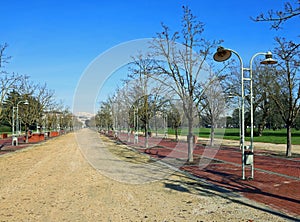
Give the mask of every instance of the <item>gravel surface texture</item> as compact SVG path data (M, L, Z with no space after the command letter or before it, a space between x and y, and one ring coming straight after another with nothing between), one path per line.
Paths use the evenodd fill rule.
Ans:
M238 196L231 195L206 184L200 181L194 180L184 175L154 161L145 156L132 151L125 146L116 144L88 129L82 129L79 134L70 133L10 154L0 156L0 221L245 221L249 222L256 221L286 221L265 210L258 210L255 203Z

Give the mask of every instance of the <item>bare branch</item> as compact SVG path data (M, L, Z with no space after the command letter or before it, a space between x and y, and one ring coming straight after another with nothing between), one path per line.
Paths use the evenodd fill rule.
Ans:
M300 1L298 0L297 2L293 4L289 2L285 2L283 10L279 10L273 11L275 10L270 10L266 13L263 13L256 17L257 18L252 18L251 16L251 19L257 22L272 22L271 28L277 30L281 27L283 23L292 18L300 15Z
M3 65L4 63L8 63L8 62L11 58L11 56L7 56L5 55L5 51L8 46L8 45L6 42L4 45L0 45L0 68L4 66Z

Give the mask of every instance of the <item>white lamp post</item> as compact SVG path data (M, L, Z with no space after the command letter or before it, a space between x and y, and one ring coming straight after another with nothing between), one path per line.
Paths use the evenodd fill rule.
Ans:
M134 105L134 128L135 132L134 137L134 144L137 144L138 142L139 137L138 139L138 132L139 134L138 129L139 125L138 120L139 116L138 115L138 107L135 107ZM135 108L137 109L137 113L135 113Z
M25 101L20 101L18 102L16 108L14 105L13 107L12 124L12 145L15 146L13 145L17 146L18 144L18 136L20 133L19 115L18 116L19 111L18 107L20 103L24 103L25 105L29 105L28 100L23 100ZM16 121L15 118L15 109L16 111ZM15 129L15 124L16 126L16 132ZM17 136L16 134L17 132Z
M20 103L23 103L25 105L29 105L28 100L23 100L25 101L19 101L17 104L17 131L19 135L20 133L20 129L19 114L19 108L18 107Z
M17 107L13 106L12 115L12 143L13 147L15 145L17 145L18 141L18 139L16 135L15 134L15 112L16 108Z
M253 55L250 61L250 68L244 68L242 59L239 54L235 51L231 49L227 49L222 47L219 47L213 57L215 61L220 62L226 61L230 58L233 52L237 56L240 62L241 82L241 120L240 129L241 133L240 144L242 152L242 179L245 180L245 166L246 164L251 166L251 178L254 179L254 155L253 136L253 132L254 128L253 123L253 102L252 71L252 64L255 57L259 55L265 55L265 60L262 61L261 64L275 64L278 62L272 58L272 53L270 52L265 53L261 52L257 53ZM251 155L246 156L245 149L245 100L244 85L244 81L250 81L250 109L251 121L250 128L251 126L250 145ZM250 71L249 78L244 76L244 71Z

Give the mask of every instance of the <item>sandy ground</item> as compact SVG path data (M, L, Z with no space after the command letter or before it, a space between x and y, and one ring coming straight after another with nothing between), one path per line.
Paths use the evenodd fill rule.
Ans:
M95 143L87 143L83 149L83 141L79 142L75 139L74 133L65 135L14 153L0 156L0 221L249 221L284 221L284 220L256 207L250 207L243 203L244 199L237 196L233 198L210 188L200 182L191 179L177 172L169 174L161 179L150 182L133 184L115 179L93 165L104 160L93 158L94 163L86 159L87 154L96 155ZM109 164L129 161L131 168L135 164L136 168L152 161L144 156L140 156L124 147L117 145L105 140L101 143L100 136L96 134L99 139L100 146L113 156L117 156ZM92 134L88 129L84 129L81 134L87 136ZM118 152L111 152L114 148L118 148ZM88 147L95 148L89 151ZM252 202L247 202L252 206ZM109 165L106 170L110 169Z

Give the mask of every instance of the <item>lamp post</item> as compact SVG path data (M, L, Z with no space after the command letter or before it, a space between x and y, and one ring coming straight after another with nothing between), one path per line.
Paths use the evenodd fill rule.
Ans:
M240 132L241 130L240 139L240 145L242 152L242 179L245 180L245 165L251 165L251 178L254 179L254 157L253 134L254 128L253 119L253 93L252 65L254 58L260 55L265 55L265 59L260 64L275 64L278 62L272 58L272 53L270 52L265 53L261 52L257 53L251 57L249 69L244 67L242 59L239 54L235 51L231 49L227 49L222 47L219 47L213 57L215 61L220 62L227 61L231 56L233 52L238 58L240 63L241 81L241 117ZM245 104L244 81L250 81L250 117L251 121L250 126L251 130L250 137L250 146L246 148L250 148L250 152L245 152ZM244 71L249 71L249 76L248 78L244 76Z
M164 138L167 139L168 137L168 117L167 112L164 112L163 115L164 130Z
M13 105L12 116L12 145L17 145L17 141L18 141L16 136L15 133L15 111L16 107L14 106Z
M12 145L15 146L13 145L17 146L18 144L18 136L20 133L19 117L18 112L19 114L19 108L18 108L20 103L24 103L25 105L29 105L28 100L23 100L25 101L20 101L18 102L16 107L14 106L13 106L12 123ZM16 121L15 118L15 112L16 114ZM15 128L16 126L16 130L15 132Z
M134 105L134 131L135 129L134 138L134 144L137 144L138 142L138 138L139 140L138 135L138 126L139 128L138 123L138 117L139 119L138 112L138 107L135 107ZM135 112L135 108L137 108L137 115Z
M28 100L23 100L25 101L19 101L17 104L17 133L20 134L20 128L19 117L19 113L18 115L19 111L19 108L18 107L20 103L23 103L25 105L29 105Z

